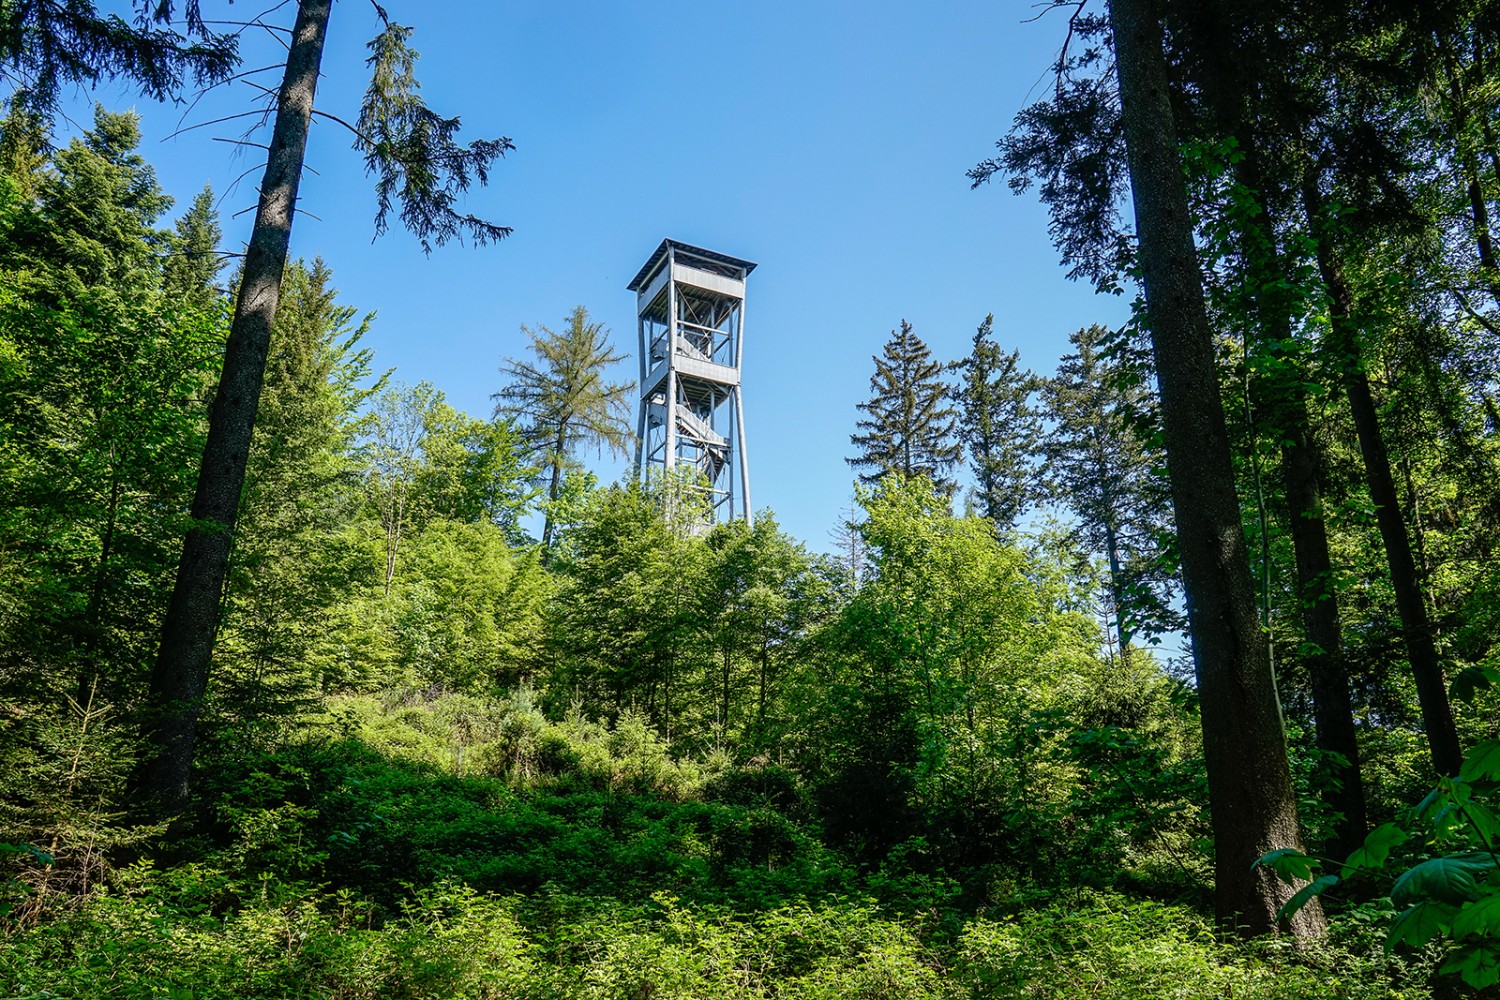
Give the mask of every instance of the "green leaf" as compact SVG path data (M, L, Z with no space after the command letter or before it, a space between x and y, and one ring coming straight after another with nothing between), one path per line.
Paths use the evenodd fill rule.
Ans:
M1465 814L1470 821L1470 825L1479 836L1486 847L1492 846L1500 833L1500 820L1490 808L1481 802L1477 801L1469 801L1465 807Z
M1440 972L1446 974L1459 974L1466 984L1477 989L1482 989L1500 982L1500 955L1490 946L1472 945L1458 950L1448 958L1440 968Z
M1299 850L1292 848L1284 848L1270 851L1252 864L1252 869L1261 866L1269 867L1285 881L1290 882L1311 880L1315 860Z
M1477 901L1463 906L1452 922L1452 933L1454 937L1477 936L1500 936L1500 894L1488 896Z
M1434 858L1417 865L1401 875L1396 881L1391 892L1392 901L1397 905L1433 900L1457 904L1477 899L1480 895L1479 880L1495 868L1495 859L1487 853L1472 852Z
M1452 699L1462 701L1470 701L1479 690L1500 686L1500 668L1484 665L1471 665L1459 672L1455 677L1450 687Z
M1395 823L1387 822L1371 831L1365 839L1363 846L1351 853L1345 864L1347 868L1362 869L1379 869L1386 863L1393 849L1411 839L1411 835Z
M1290 898L1281 908L1278 912L1278 918L1288 920L1315 897L1335 885L1341 880L1335 875L1324 875L1305 886Z
M1489 740L1476 745L1466 757L1460 771L1460 778L1468 782L1491 780L1500 780L1500 740Z
M1458 908L1452 904L1439 902L1420 902L1406 909L1393 922L1384 947L1388 953L1400 944L1406 944L1419 949L1448 929Z

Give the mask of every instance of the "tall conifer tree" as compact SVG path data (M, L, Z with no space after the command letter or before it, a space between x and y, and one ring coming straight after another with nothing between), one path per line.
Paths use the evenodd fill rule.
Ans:
M173 302L207 307L220 295L215 283L224 265L219 249L222 233L211 188L206 186L194 199L189 209L176 223L172 249L163 266L162 284L164 291Z
M559 497L564 472L577 465L576 452L590 445L624 456L635 439L630 427L630 401L635 382L609 383L605 378L606 369L624 359L609 341L609 332L602 323L590 322L588 312L581 304L570 313L566 330L556 332L542 325L535 330L522 326L537 361L506 359L500 370L510 381L495 397L497 401L496 413L517 421L530 454L548 475L547 503L543 536L544 552L551 548L554 525L552 506Z
M1039 499L1042 491L1042 472L1039 461L1042 432L1040 417L1030 398L1042 385L1033 373L1020 367L1018 351L1004 352L993 338L993 314L987 316L974 335L972 354L961 362L962 383L957 392L961 410L958 432L961 444L967 447L974 472L974 495L979 511L1003 533L1012 530L1019 515Z
M1084 542L1095 553L1103 552L1108 566L1109 609L1123 656L1134 636L1181 626L1169 606L1166 581L1154 565L1156 538L1170 529L1164 522L1165 486L1152 475L1152 468L1162 457L1148 449L1130 425L1131 413L1145 411L1151 404L1142 388L1128 384L1117 361L1108 356L1104 342L1110 331L1095 324L1069 336L1075 351L1061 359L1056 376L1045 381L1044 399L1053 427L1044 445L1060 499L1078 516Z
M907 477L920 475L929 478L945 496L951 497L958 484L948 475L961 459L961 446L956 436L957 418L950 405L951 391L943 378L945 365L932 359L930 350L904 318L885 346L882 356L873 357L875 372L870 379L872 398L857 407L867 415L855 423L859 431L850 437L860 453L845 460L860 472L860 480L875 484L893 471Z

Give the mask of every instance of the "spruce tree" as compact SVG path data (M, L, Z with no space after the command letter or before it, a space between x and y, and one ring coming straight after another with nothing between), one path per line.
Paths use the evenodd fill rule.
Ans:
M974 470L975 485L973 493L980 513L991 521L1002 534L1010 532L1021 513L1039 499L1042 491L1040 459L1042 430L1040 416L1030 399L1042 386L1035 374L1020 367L1018 351L1004 352L993 338L993 314L987 315L974 336L972 353L959 364L963 377L957 396L961 408L958 432L960 443L966 447Z
M172 302L207 307L218 297L217 278L224 265L219 248L222 233L211 188L206 186L194 199L190 208L177 222L172 240L172 249L163 266L162 282L164 291Z
M872 399L857 406L866 416L855 423L859 431L850 437L860 453L845 460L860 472L861 481L876 484L892 471L906 477L923 476L931 480L943 495L951 498L958 483L948 475L961 460L961 446L956 436L956 413L949 405L951 390L942 377L946 366L932 359L929 347L913 333L911 325L904 318L883 349L883 356L873 357L875 371L870 380Z
M1058 496L1078 516L1081 539L1092 552L1104 554L1108 567L1109 611L1123 656L1134 637L1181 627L1171 607L1167 581L1156 565L1157 539L1166 533L1164 486L1151 471L1162 460L1159 452L1149 450L1131 425L1133 414L1148 412L1152 404L1144 390L1127 379L1120 362L1107 353L1108 330L1095 324L1069 336L1075 351L1061 359L1056 376L1044 381L1043 397L1052 428L1044 444Z

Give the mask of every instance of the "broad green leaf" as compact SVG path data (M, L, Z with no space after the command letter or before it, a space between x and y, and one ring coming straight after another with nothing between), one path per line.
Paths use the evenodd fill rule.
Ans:
M1480 896L1479 880L1495 869L1495 859L1487 853L1473 852L1439 857L1423 862L1404 873L1396 880L1391 893L1392 902L1399 906L1429 900L1435 900L1455 904L1474 900Z
M1491 895L1474 902L1463 906L1452 922L1452 932L1455 937L1474 935L1481 936L1500 936L1500 895Z
M1305 886L1290 898L1281 908L1278 912L1278 919L1289 919L1315 897L1335 885L1341 880L1335 875L1324 875Z
M1482 989L1500 982L1500 956L1492 946L1472 945L1460 949L1450 956L1440 968L1440 972L1446 974L1459 974L1468 985L1478 989Z
M1411 835L1395 823L1387 822L1371 831L1365 839L1363 846L1351 853L1345 864L1347 868L1362 869L1379 869L1386 863L1393 849L1411 839Z
M1448 929L1458 908L1452 904L1439 902L1421 902L1410 907L1397 916L1393 922L1386 941L1385 950L1390 953L1399 944L1407 944L1418 949Z
M1500 820L1490 808L1481 802L1477 801L1471 801L1466 804L1465 814L1470 821L1470 825L1483 841L1486 847L1490 847L1500 835Z
M1471 665L1459 672L1455 677L1450 687L1450 692L1453 700L1470 701L1479 690L1487 689L1500 685L1500 669L1484 665Z
M1466 757L1460 771L1460 777L1467 782L1490 780L1500 781L1500 740L1489 740L1476 745Z
M1312 870L1315 859L1294 848L1283 848L1269 852L1257 860L1251 867L1265 866L1270 868L1286 881L1306 881L1312 879Z

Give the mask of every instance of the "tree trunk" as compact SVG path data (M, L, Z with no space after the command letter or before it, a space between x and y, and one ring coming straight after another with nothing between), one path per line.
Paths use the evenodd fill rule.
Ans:
M762 640L759 659L759 676L757 714L757 723L764 723L767 699L768 673L768 651L767 644Z
M1364 367L1353 317L1353 297L1338 257L1327 236L1319 233L1316 243L1319 270L1330 294L1330 348L1338 358L1366 472L1367 481L1386 555L1407 652L1415 680L1420 708L1434 765L1439 775L1456 775L1463 760L1444 677L1423 597L1374 400ZM1309 170L1302 183L1303 205L1315 229L1322 217L1321 197L1314 172Z
M721 722L724 733L724 738L727 738L730 716L731 684L731 670L732 662L730 649L726 646L723 650L723 666L722 685L723 707Z
M1128 667L1130 660L1128 651L1126 626L1122 592L1123 586L1123 576L1118 551L1118 545L1115 527L1112 518L1105 525L1107 558L1110 577L1110 598L1112 602L1117 636L1122 664Z
M191 512L193 526L186 538L150 684L150 701L156 714L147 731L151 746L138 780L143 794L167 810L182 806L188 795L200 711L219 619L221 597L288 248L318 76L332 0L301 0L290 45L254 227L252 232Z
M545 511L541 559L544 568L550 564L551 547L554 528L554 505L560 492L562 469L567 443L567 422L566 417L558 427L554 448L550 482L548 493L548 504Z
M1160 393L1164 435L1199 692L1216 853L1216 908L1219 920L1255 934L1277 929L1277 911L1295 890L1255 861L1270 850L1303 846L1265 637L1259 626L1212 343L1167 82L1161 26L1151 0L1112 0L1110 6L1144 290ZM1299 937L1320 934L1326 923L1315 901L1292 918L1290 930Z
M1330 769L1338 787L1325 789L1324 800L1342 816L1336 830L1333 853L1342 859L1362 844L1368 828L1357 737L1341 635L1341 623L1319 487L1319 458L1309 432L1305 399L1299 390L1288 408L1290 419L1284 420L1281 462L1297 571L1299 602L1307 642L1302 658L1308 671L1318 749L1340 755L1346 763Z
M1340 815L1331 852L1342 859L1363 843L1368 827L1356 728L1343 649L1337 594L1321 500L1320 457L1312 436L1304 379L1308 377L1291 352L1282 354L1294 367L1279 379L1267 380L1274 424L1280 443L1280 463L1297 574L1297 595L1306 643L1300 655L1308 674L1318 749L1338 755L1345 763L1330 765L1333 782L1322 791L1326 804ZM1292 279L1285 268L1277 241L1272 201L1257 152L1263 146L1247 126L1237 136L1247 152L1236 168L1241 183L1253 193L1259 207L1244 238L1246 259L1253 261L1255 296L1264 335L1270 342L1292 343L1293 337L1290 304L1273 290ZM1269 540L1263 503L1260 507L1266 626L1270 624ZM1247 419L1250 410L1247 348Z

